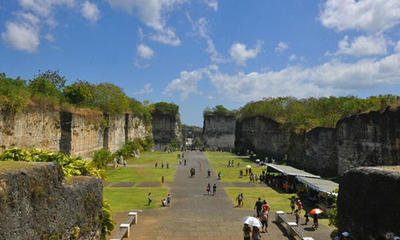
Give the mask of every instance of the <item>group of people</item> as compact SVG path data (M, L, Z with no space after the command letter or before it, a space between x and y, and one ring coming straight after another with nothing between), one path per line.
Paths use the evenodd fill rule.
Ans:
M269 211L270 207L267 202L266 200L261 200L260 196L255 204L254 208L256 211L256 216L260 221L262 225L261 228L261 232L259 227L255 226L251 228L248 224L244 224L243 228L244 240L260 240L261 238L261 233L263 233L267 232L268 224ZM243 194L242 193L237 197L239 207L243 202ZM240 204L239 201L240 197L242 198Z
M234 167L234 160L228 160L228 165L226 166L230 167ZM237 166L238 167L240 167L240 161L238 161Z
M211 189L211 185L209 182L206 187L207 194L210 195ZM214 184L212 187L212 195L214 196L216 193L216 189L217 187L215 183Z
M297 224L299 224L301 211L303 208L303 204L301 200L299 199L297 199L293 196L290 201L291 213L295 215L296 223ZM312 214L313 219L313 223L312 228L315 230L317 230L319 225L318 224L318 214ZM309 213L306 209L305 212L305 216L304 214L305 222L303 225L307 225L309 221L309 217L310 217Z
M161 163L161 168L164 168L164 162ZM156 169L158 167L158 163L156 161L155 166ZM166 168L169 168L169 163L166 163Z
M168 194L166 200L165 198L161 200L161 206L164 207L169 207L171 203L171 195L170 193ZM150 206L152 202L152 196L150 191L148 194L148 204L146 205Z

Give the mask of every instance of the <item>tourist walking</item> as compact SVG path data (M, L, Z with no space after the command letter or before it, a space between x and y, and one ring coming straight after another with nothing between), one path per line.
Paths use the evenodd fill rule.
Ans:
M243 229L242 228L244 236L244 240L251 240L251 228L248 224L244 224Z
M297 208L295 211L295 217L297 226L299 223L300 218L299 211Z
M216 184L214 184L213 187L213 195L215 195L216 191L216 187L217 189Z
M243 193L239 194L241 195L241 205L239 206L243 207L244 203L244 197Z
M186 159L184 159L184 166L186 166Z
M261 238L261 236L259 228L255 226L253 226L252 236L252 240L260 240Z
M319 215L315 214L313 216L313 223L312 227L315 231L316 230L318 229L318 216Z
M299 213L300 214L303 207L303 205L300 199L298 199L297 204L297 206Z
M166 166L167 170L169 167L169 163L167 163Z
M148 205L149 207L152 201L152 198L151 193L148 193Z
M295 207L295 197L293 196L290 201L291 213L292 215L294 213Z
M218 173L218 180L221 180L222 174L220 170Z
M171 194L168 194L167 199L167 205L169 208L171 201Z
M209 169L207 172L207 176L210 177L211 175L211 171Z
M269 232L267 231L268 225L268 218L269 214L267 210L263 209L261 214L261 218L262 228L261 227L262 232Z
M259 217L260 217L263 204L263 202L262 202L260 197L259 196L258 201L256 201L254 208L256 211L256 216Z
M242 199L243 201L242 195L243 194L239 193L236 199L238 203L237 206L237 207L241 207Z
M305 220L305 224L303 225L307 225L309 221L309 215L307 210L305 210L305 216L304 214Z
M211 186L209 182L206 188L207 194L209 195L211 188Z
M156 169L158 165L158 164L156 161L155 166Z

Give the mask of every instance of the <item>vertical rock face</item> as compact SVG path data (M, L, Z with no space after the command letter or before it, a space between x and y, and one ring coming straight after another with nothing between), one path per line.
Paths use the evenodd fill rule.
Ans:
M182 145L182 135L181 124L180 119L178 114L174 116L169 114L157 114L152 114L152 129L155 146L156 150L164 150L172 141L176 141L178 145Z
M283 157L287 153L289 144L290 134L282 129L280 124L270 119L260 116L255 117L247 118L241 120L237 122L236 127L235 149L240 152L244 152L248 149L253 150L260 153L266 153L273 156L279 157Z
M78 239L83 240L94 239L100 239L102 220L102 183L100 179L89 177L73 177L69 179L69 184L63 183L63 175L62 170L58 163L35 163L13 162L11 167L9 162L0 162L0 239L7 239L23 240L38 239Z
M70 155L75 156L80 156L84 158L89 158L94 151L100 150L103 146L103 138L105 121L104 120L101 112L90 111L85 113L79 113L79 112L72 114L71 125L71 146Z
M235 116L222 116L213 114L209 114L204 116L203 130L203 137L206 146L212 149L216 150L231 151L234 149L236 120Z
M306 133L305 138L305 148L304 167L309 170L320 175L325 176L337 176L337 171L338 165L336 143L336 132L334 128L325 128L319 127L313 129Z
M104 140L103 138L104 147L112 152L114 152L121 148L125 143L126 141L126 131L125 127L126 121L125 114L121 114L117 115L105 115L106 123L107 121L106 129L104 133Z
M58 110L52 109L44 109L34 106L24 109L24 111L13 114L0 113L0 151L3 149L16 147L27 148L40 148L58 152L60 149L61 129L60 114Z
M395 165L400 164L400 108L392 110L388 109L384 113L376 112L372 112L365 114L356 115L339 121L336 128L338 160L338 170L339 174L343 174L348 169L359 166Z
M378 239L387 233L392 232L400 236L400 200L400 167L362 167L349 170L343 176L339 188L338 205L338 223L340 232L345 231L350 232L352 239Z
M129 114L127 118L127 138L130 140L137 138L145 138L148 136L152 136L152 133L150 124L146 124L144 120L143 119L132 114Z

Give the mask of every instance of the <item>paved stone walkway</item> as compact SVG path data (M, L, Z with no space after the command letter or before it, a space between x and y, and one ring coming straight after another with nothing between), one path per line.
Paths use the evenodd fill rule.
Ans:
M254 211L234 208L230 199L223 188L226 184L218 183L214 174L210 178L206 177L207 173L207 169L212 169L212 167L202 153L196 152L186 152L184 157L188 160L186 166L179 166L176 172L175 180L171 183L172 203L171 207L155 210L145 210L139 214L139 223L133 227L130 239L140 240L175 239L173 240L202 239L243 239L242 227L243 227L241 220L244 216L253 215ZM269 233L262 233L262 239L272 239L277 240L284 239L288 239L273 221L275 216L271 213L269 224ZM208 196L205 191L207 183L213 184L217 182L217 192L215 196ZM194 178L189 177L189 170L192 166L196 169L196 174Z

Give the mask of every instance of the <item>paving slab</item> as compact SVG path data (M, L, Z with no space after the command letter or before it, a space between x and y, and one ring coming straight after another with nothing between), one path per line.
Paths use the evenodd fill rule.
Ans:
M142 182L138 184L137 183L136 187L160 187L161 185L161 183L159 182Z
M114 183L109 187L126 187L130 188L128 187L133 187L135 183L136 182L116 182L118 183Z

